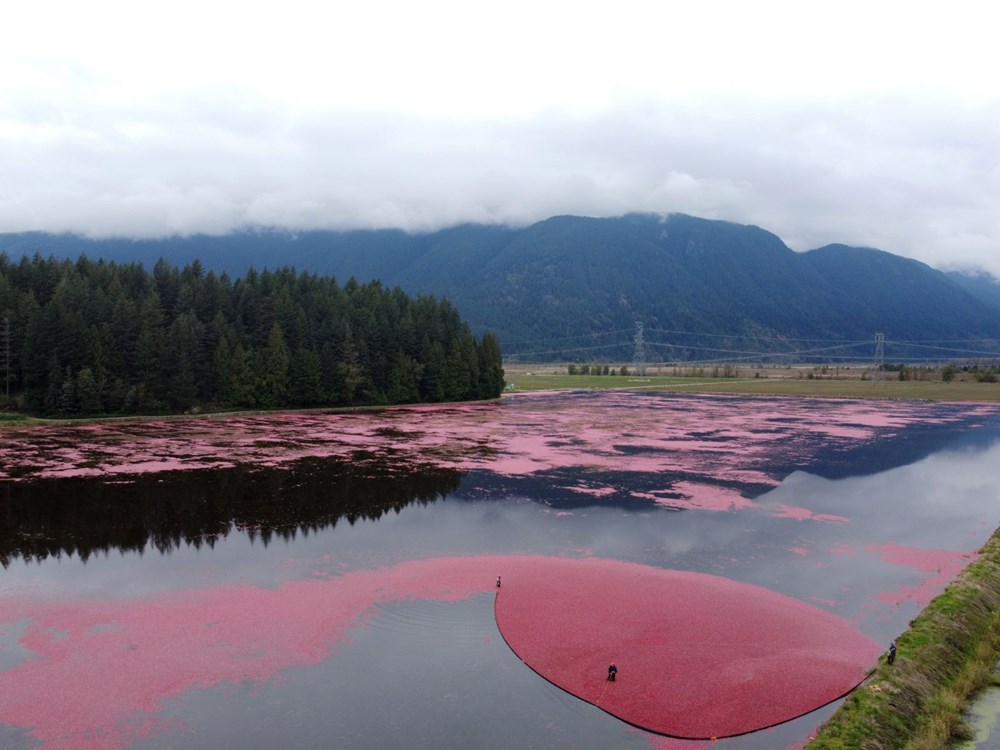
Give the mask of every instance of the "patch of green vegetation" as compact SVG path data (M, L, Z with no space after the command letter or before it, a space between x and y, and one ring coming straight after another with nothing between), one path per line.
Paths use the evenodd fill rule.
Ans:
M656 389L682 386L693 381L703 382L704 378L700 379L663 376L653 376L649 377L610 375L577 375L534 373L507 374L507 383L513 383L515 391L595 389L603 390L610 389Z
M25 424L30 420L24 416L18 413L0 412L0 426L15 425Z
M840 707L807 746L807 750L927 750L945 748L951 742L968 737L969 731L961 716L971 697L994 681L995 667L1000 651L1000 529L980 551L980 556L911 623L910 629L898 637L896 664L888 665L883 657L869 678Z
M877 383L856 379L735 378L653 376L648 377L600 375L573 375L542 373L507 373L507 382L513 384L512 391L527 391L569 389L627 389L706 393L842 398L926 400L1000 402L1000 384L980 382L888 381Z

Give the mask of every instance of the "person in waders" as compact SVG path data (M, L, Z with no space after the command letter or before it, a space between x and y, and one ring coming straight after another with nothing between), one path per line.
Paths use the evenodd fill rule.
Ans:
M618 669L616 665L613 663L608 666L608 672L607 681L615 681Z

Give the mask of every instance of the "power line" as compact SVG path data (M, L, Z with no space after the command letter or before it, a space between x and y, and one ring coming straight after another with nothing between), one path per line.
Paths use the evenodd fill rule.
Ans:
M684 331L667 329L646 329L651 333L663 333L674 335L714 338L723 338L729 340L742 340L780 342L791 342L842 343L842 340L837 339L798 338L778 336L725 334L701 332ZM867 343L867 339L865 342L856 342L859 343Z
M558 337L548 337L539 339L521 340L513 343L522 345L527 344L545 344L563 341L568 341L576 339L591 339L614 335L630 334L635 329L617 329L615 330L580 334Z
M791 338L771 336L751 336L685 331L673 329L648 329L642 326L642 365L649 365L646 349L660 350L661 355L676 353L686 364L744 361L770 361L779 358L789 361L802 361L809 357L818 357L825 361L871 363L871 340L841 340L825 338ZM582 356L624 358L631 343L634 365L638 365L636 341L638 330L616 329L608 331L520 342L510 345L507 360L522 360L578 357ZM905 352L904 359L909 362L938 362L951 358L1000 357L1000 341L990 339L954 340L966 347L951 347L935 345L934 340L915 341L888 339L880 332L884 370L884 349L889 344L898 352ZM757 346L726 348L701 344L720 339L730 342L751 342ZM676 338L666 341L651 341L646 337L651 333L666 336L673 334ZM557 342L587 341L594 343L574 346L559 346ZM913 350L936 352L937 356L919 357ZM968 348L970 344L985 347L996 345L996 350ZM695 361L691 355L712 355ZM518 344L526 348L517 352ZM631 342L625 336L632 333ZM936 340L937 345L948 340Z
M912 342L893 341L890 342L895 345L903 345L913 348L946 351L953 352L957 354L965 354L978 356L995 357L1000 356L1000 351L996 350L990 351L963 349L948 347L931 346L924 344L920 344Z
M818 347L803 349L774 351L762 350L741 350L673 344L653 343L643 341L644 348L678 350L688 353L696 352L729 355L718 359L700 361L723 361L783 358L822 354L826 359L841 359L853 361L867 360L869 355L861 352L853 356L836 357L829 352L857 347L861 344L870 344L870 342L853 342L827 347ZM582 352L606 352L610 355L623 355L626 344L624 343L558 349L536 350L514 353L507 355L509 359L521 359L532 357L578 354ZM686 362L694 361L686 358Z
M741 340L792 343L812 342L817 343L845 343L839 339L815 338L801 338L777 336L728 334L670 329L648 328L644 327L644 334L666 334L672 336L683 336L701 338L716 338L734 341ZM635 329L614 329L615 330L579 334L559 337L548 337L536 339L524 339L511 343L519 345L544 345L557 342L578 339L592 339L605 336L633 334ZM867 339L856 343L861 344L870 343Z
M599 345L585 347L578 347L542 350L532 350L525 352L517 352L507 355L512 358L521 357L564 354L590 351L605 350L622 350L623 346L627 346L627 344L619 343Z
M765 335L750 335L683 330L679 329L650 328L644 326L644 335L657 334L702 338L719 338L733 341L742 340L787 343L836 343L840 344L853 343L860 345L867 345L871 343L870 339L857 340L853 342L847 342L841 339L821 338L807 338ZM545 344L578 339L591 339L610 336L622 336L635 333L633 328L625 328L556 337L548 337L537 339L523 339L514 343L521 345ZM1000 339L979 338L964 338L960 339L892 339L892 344L913 346L951 343L967 345L973 343L1000 347Z
M818 347L802 349L772 351L768 350L745 350L723 349L708 347L700 347L677 344L664 344L652 343L647 345L654 347L723 353L728 353L744 355L755 355L782 356L807 354L834 351L841 349L857 347L863 344L867 346L870 342L853 342L827 347Z

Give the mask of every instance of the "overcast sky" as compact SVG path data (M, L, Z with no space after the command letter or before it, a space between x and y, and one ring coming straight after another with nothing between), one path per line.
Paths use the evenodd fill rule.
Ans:
M432 229L467 221L522 224L563 213L609 217L633 211L678 212L762 226L799 251L834 242L873 246L944 268L980 266L1000 276L1000 51L996 10L987 2L694 2L478 2L471 0L281 2L36 0L5 4L0 52L0 231L40 230L143 237L232 230L239 227Z

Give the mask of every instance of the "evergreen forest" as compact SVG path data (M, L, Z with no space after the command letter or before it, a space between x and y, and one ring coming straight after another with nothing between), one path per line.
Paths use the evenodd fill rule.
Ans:
M24 412L54 416L175 413L232 408L262 409L374 405L470 400L499 397L504 385L499 342L491 332L477 339L449 301L429 295L409 296L399 288L389 289L378 281L337 283L335 278L286 269L249 271L240 279L206 270L197 259L181 268L161 259L149 272L141 263L43 258L38 254L15 261L0 252L0 402Z

